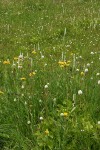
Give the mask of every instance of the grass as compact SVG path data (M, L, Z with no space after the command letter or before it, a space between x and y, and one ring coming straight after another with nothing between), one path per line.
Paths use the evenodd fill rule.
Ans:
M0 36L1 34L0 43L0 150L99 150L100 148L100 102L100 51L99 49L100 45L99 41L100 37L99 31L100 21L99 0L71 0L28 0L0 0Z

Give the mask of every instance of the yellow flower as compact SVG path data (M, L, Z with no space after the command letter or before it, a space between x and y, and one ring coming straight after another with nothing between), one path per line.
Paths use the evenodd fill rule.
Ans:
M4 92L0 91L0 94L4 94Z
M84 72L81 72L81 76L84 76L85 75Z
M68 59L67 63L71 63L70 59L69 61Z
M26 79L25 77L23 77L19 79L23 80L27 80Z
M34 50L33 49L32 54L36 54L36 51Z
M18 60L18 57L14 57L14 60Z
M8 60L4 61L3 60L3 64L10 64L10 61Z
M67 117L68 115L67 111L66 113L65 111L63 114L64 117Z
M37 73L34 72L33 72L29 73L29 75L30 77L35 75Z
M70 65L70 61L66 62L67 61L60 61L57 63L61 66L59 67L68 67Z
M46 136L47 135L49 134L49 130L47 128L45 131Z

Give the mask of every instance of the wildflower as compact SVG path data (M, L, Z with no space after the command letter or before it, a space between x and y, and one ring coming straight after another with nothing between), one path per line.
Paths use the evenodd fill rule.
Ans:
M79 69L76 69L77 72L79 72Z
M41 58L44 58L44 55L42 55Z
M18 57L14 57L14 60L18 60Z
M23 92L22 94L22 98L24 96Z
M26 100L24 104L27 105L27 104Z
M99 76L100 74L100 73L97 73L96 76Z
M44 88L47 89L48 87L48 85L45 85Z
M81 76L84 76L85 75L84 72L81 72Z
M88 68L87 67L84 71L86 74L88 72Z
M36 54L36 51L34 50L33 49L32 54Z
M21 88L24 89L24 85L23 84Z
M67 117L68 115L67 111L66 113L65 111L63 114L64 117Z
M37 73L34 72L33 72L29 73L29 75L30 77L35 75Z
M27 80L26 79L25 77L23 77L19 79L23 80Z
M22 65L18 65L18 69L22 69Z
M1 91L0 92L1 95L5 93Z
M100 85L100 80L98 80L98 84Z
M21 59L23 59L23 54L20 54L18 58Z
M43 120L43 117L38 118L41 120Z
M47 128L45 131L46 136L47 135L49 134L49 130Z
M60 116L64 116L63 112L62 114L61 112Z
M82 95L83 94L82 90L78 90L78 95Z
M98 121L98 125L100 125L100 121Z
M18 101L16 100L18 99L14 98L14 102Z
M89 53L92 55L95 53L93 52Z
M88 67L91 65L88 63L87 66Z
M3 64L10 64L10 61L8 60L4 61L3 60Z
M32 123L29 121L31 120L27 121L27 125L28 124Z
M70 65L70 61L66 62L67 61L59 61L58 63L60 67L68 67Z

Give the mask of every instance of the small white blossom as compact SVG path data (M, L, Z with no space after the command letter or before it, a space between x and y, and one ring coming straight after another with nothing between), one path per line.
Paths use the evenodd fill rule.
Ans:
M23 84L21 88L24 89L24 85Z
M62 114L61 112L60 116L64 116L63 112Z
M82 95L83 94L82 90L78 90L78 95Z
M42 100L40 98L39 103L42 103Z
M40 117L40 120L43 120L43 117Z
M98 84L100 85L100 80L98 80Z
M27 125L28 124L32 123L29 121L31 120L27 121Z
M77 72L79 72L79 69L76 69Z
M88 67L91 65L88 63L87 66Z
M100 121L98 121L99 126L100 125Z
M41 58L44 58L44 55L42 55Z
M14 102L18 101L16 100L18 99L14 98Z
M26 100L24 104L27 105L27 104Z
M84 71L86 74L88 72L88 68L87 67Z
M96 76L99 76L100 74L100 73L97 73Z
M92 55L94 55L94 52L89 53Z
M45 85L44 87L45 89L48 88L48 85Z

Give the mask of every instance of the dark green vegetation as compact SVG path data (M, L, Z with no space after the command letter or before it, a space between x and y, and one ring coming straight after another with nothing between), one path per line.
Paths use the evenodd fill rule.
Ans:
M99 8L100 4L99 0L24 0L0 0L0 150L100 150L100 69L100 24L100 12Z

